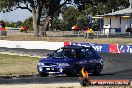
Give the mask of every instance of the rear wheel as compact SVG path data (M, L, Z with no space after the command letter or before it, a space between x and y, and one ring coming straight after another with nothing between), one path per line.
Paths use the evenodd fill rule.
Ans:
M100 75L101 72L103 68L103 66L99 64L96 66L95 72L94 70L93 75Z
M68 68L65 73L67 76L74 77L78 76L79 71L81 70L81 66L77 64L74 64L72 67L72 69L70 69L70 72Z

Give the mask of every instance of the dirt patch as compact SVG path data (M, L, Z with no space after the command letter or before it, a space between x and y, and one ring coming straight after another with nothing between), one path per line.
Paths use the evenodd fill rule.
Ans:
M20 84L6 85L0 85L0 88L82 88L79 83L53 83L51 84Z
M8 85L0 85L0 88L132 88L129 86L95 86L83 87L78 83L54 83L50 84L22 84Z

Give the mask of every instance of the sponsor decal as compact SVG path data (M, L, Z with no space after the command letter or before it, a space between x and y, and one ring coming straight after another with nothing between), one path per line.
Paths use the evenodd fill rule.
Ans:
M126 45L126 52L128 53L132 53L132 45Z
M70 45L70 42L64 42L64 46Z
M130 86L131 85L131 81L127 80L93 80L89 79L89 77L88 70L87 72L84 68L84 66L81 71L81 77L80 75L79 79L81 86L85 86L96 85L101 85L102 86L107 85L111 86L122 85L120 86L124 85L123 86L125 85Z
M99 44L87 43L83 43L71 42L71 45L80 46L90 47L91 46L98 52L108 52L109 51L108 46L108 44Z
M132 53L132 45L127 45L113 44L109 44L109 52L112 53Z
M68 45L82 46L88 47L92 46L97 52L104 52L117 53L132 53L132 45L128 45L114 44L101 44L87 43L82 43L76 42L73 42L69 43L65 43L64 45L68 44L66 45L70 44Z
M109 44L109 52L114 53L119 53L117 46L117 44Z
M91 81L91 85L130 85L130 81L128 80L91 80L90 83Z

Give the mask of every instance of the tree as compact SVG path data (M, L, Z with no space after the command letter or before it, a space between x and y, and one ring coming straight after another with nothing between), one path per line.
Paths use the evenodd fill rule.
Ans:
M91 14L93 16L97 15L101 15L109 13L113 11L115 11L126 8L129 6L129 0L107 0L109 1L106 0L106 3L105 0L103 1L105 2L101 2L101 0L95 1L97 0L92 0L92 3L91 4L87 4L85 7L85 10L81 12L84 14Z
M104 1L102 2L101 0L95 1L97 0L91 0L93 1L89 4L86 4L85 8L86 9L81 11L79 16L77 18L78 23L77 21L77 23L81 28L82 29L86 27L86 29L88 25L89 27L89 21L90 23L89 19L90 20L89 16L91 15L92 16L99 15L103 15L109 13L113 11L115 11L126 8L129 6L129 0L108 0L108 1L106 0L106 2ZM98 20L94 20L94 22L92 26L92 28L95 30L93 31L97 31L100 27L100 21Z
M77 18L79 15L80 14L78 10L72 6L67 6L69 7L65 6L61 8L63 9L61 11L63 20L62 23L63 30L71 30L71 27L77 24Z
M32 11L33 21L33 27L35 35L35 36L39 36L40 28L40 24L41 26L41 28L43 36L46 36L46 32L45 31L48 26L50 19L54 19L53 18L55 14L63 5L67 4L71 4L75 3L75 4L80 10L85 8L85 4L88 3L89 3L93 0L4 0L0 1L0 10L4 12L9 11L11 11L17 8L26 9L30 11L31 13ZM20 5L22 4L22 3L26 5L24 7ZM44 22L41 22L42 21Z
M33 30L32 24L33 26L33 21L32 17L30 17L26 19L25 20L21 25L22 26L27 26L31 32L32 29Z
M87 16L83 14L82 14L78 16L77 19L77 24L80 28L84 30L89 26L90 22L90 18Z
M4 0L0 1L0 10L4 11L2 12L11 11L17 8L26 9L30 11L31 13L32 11L33 21L33 27L35 35L35 36L39 36L40 26L41 24L42 26L43 36L47 35L46 34L45 31L48 26L50 19L52 19L57 11L64 5L67 4L71 4L73 0L64 0L64 2L61 2L61 0ZM77 5L82 4L82 1L80 0L75 0L74 3L79 4ZM23 3L26 5L24 7L20 5ZM41 22L42 20L43 22L43 23Z

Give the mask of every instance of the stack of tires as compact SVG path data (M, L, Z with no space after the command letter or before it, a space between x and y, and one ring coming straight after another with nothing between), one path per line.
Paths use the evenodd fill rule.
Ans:
M6 29L4 28L0 28L0 36L6 36L7 34Z
M2 20L0 23L0 36L6 36L7 34L5 27L5 24Z

